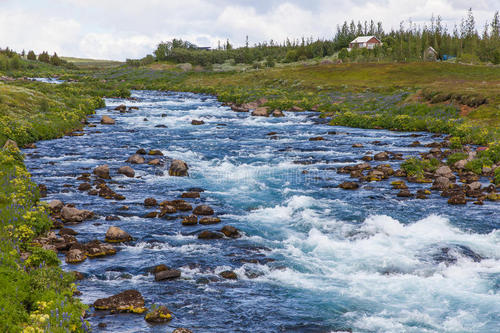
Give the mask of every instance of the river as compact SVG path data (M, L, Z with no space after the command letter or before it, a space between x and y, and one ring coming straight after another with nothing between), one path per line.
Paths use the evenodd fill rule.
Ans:
M428 199L398 198L389 181L364 183L359 190L348 191L337 188L338 184L349 179L349 175L336 173L335 168L358 163L368 150L374 153L387 150L409 156L430 150L422 146L409 147L417 139L423 144L437 140L426 132L416 138L409 133L336 127L329 126L313 112L287 113L285 118L265 118L234 112L209 95L152 91L133 91L134 100L106 99L107 106L88 119L97 126L84 128L85 135L38 142L36 150L27 150L26 164L36 182L45 184L49 190L47 200L58 199L95 212L100 217L72 227L79 241L102 240L109 225L115 225L130 233L135 241L117 246L119 252L114 256L88 260L78 265L63 264L63 269L80 271L87 276L78 286L85 304L130 288L139 290L148 304L165 304L175 315L167 326L151 326L139 315L92 312L88 319L96 332L98 323L106 323L108 332L169 332L176 327L187 327L196 332L324 332L337 331L378 332L500 332L500 205L486 201L484 205L449 206L437 191ZM194 204L209 204L223 221L217 225L182 226L179 217L147 219L142 216L155 209L143 207L144 198L153 197L159 201L178 199L183 192L195 187L204 189L199 199L186 199ZM78 191L78 176L104 163L112 169L110 187L127 198L123 201L107 200ZM136 179L115 173L138 148L160 149L167 158L165 167L134 165ZM236 226L244 235L238 239L200 240L195 236L203 229L218 230L224 225ZM159 263L182 270L182 278L156 283L150 269ZM189 177L170 177L167 172L170 158L185 160L189 166ZM217 275L223 270L235 270L239 280L224 280ZM121 103L139 108L127 114L111 110ZM116 120L116 125L100 125L101 115L108 115ZM410 191L430 186L410 183ZM370 164L388 163L397 170L400 160ZM205 124L197 126L191 124L192 119L203 120ZM120 221L105 221L108 215L118 216ZM363 143L363 148L352 148L353 143ZM320 135L326 140L308 141ZM125 204L130 210L119 210Z

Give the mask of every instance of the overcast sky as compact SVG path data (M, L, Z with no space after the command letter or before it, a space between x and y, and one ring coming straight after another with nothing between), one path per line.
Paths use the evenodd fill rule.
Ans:
M46 50L65 56L123 60L127 58L138 58L152 52L159 41L178 37L191 41L200 46L217 46L218 40L225 41L228 37L235 46L243 45L247 34L251 44L267 40L283 41L287 38L309 37L332 38L337 25L348 19L382 21L385 29L397 28L400 21L411 19L420 25L430 21L431 14L440 15L452 31L454 23L458 24L471 5L480 31L485 21L491 21L495 10L500 9L499 0L327 0L174 0L4 0L0 0L0 47L8 46L18 51L33 49L37 53Z

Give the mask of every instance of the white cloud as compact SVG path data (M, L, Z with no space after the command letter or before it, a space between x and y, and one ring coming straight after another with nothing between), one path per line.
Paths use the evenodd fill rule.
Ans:
M320 0L254 0L191 0L175 1L153 0L132 1L114 0L28 0L24 1L0 0L0 44L18 49L34 49L37 53L43 50L56 51L61 55L115 59L136 58L151 52L159 41L179 37L203 45L217 46L217 40L224 41L227 37L237 46L244 44L247 34L251 43L273 40L280 42L288 38L312 37L331 38L337 26L345 20L369 20L382 21L385 29L398 28L399 22L410 18L418 24L428 23L431 15L440 15L451 30L454 23L459 23L471 1L463 0L425 0L412 2L396 0L346 0L342 1ZM476 0L472 6L479 30L500 6L496 0Z

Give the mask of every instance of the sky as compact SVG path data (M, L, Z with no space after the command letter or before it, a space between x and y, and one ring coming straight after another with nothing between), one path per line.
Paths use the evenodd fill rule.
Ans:
M216 47L219 41L224 42L227 38L234 46L243 46L247 35L251 44L271 40L278 41L303 37L332 38L338 25L348 19L381 21L385 29L398 28L401 21L411 20L415 23L422 25L429 22L432 14L440 15L451 31L454 24L459 24L471 5L478 29L482 30L485 22L491 20L495 11L500 9L500 0L287 0L142 0L138 1L124 0L0 0L0 47L9 47L19 51L33 49L37 54L45 50L67 56L101 59L124 60L128 58L140 58L153 51L158 42L169 40L175 37L190 41L200 46Z

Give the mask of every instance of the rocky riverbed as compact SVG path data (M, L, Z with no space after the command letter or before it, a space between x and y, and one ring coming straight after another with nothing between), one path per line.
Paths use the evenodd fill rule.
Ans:
M136 90L132 100L107 99L107 109L98 110L85 130L60 139L41 142L27 151L26 165L36 181L44 186L58 230L38 242L59 252L65 269L79 271L81 299L92 306L88 318L94 329L125 332L160 331L188 328L196 332L245 331L259 332L280 331L305 332L342 331L493 331L500 311L498 294L500 206L496 188L489 183L487 170L481 178L454 167L443 166L419 179L408 177L400 168L404 157L421 155L446 160L448 150L445 137L428 134L366 130L328 126L313 112L283 112L276 110L249 112L247 106L223 106L211 96Z

